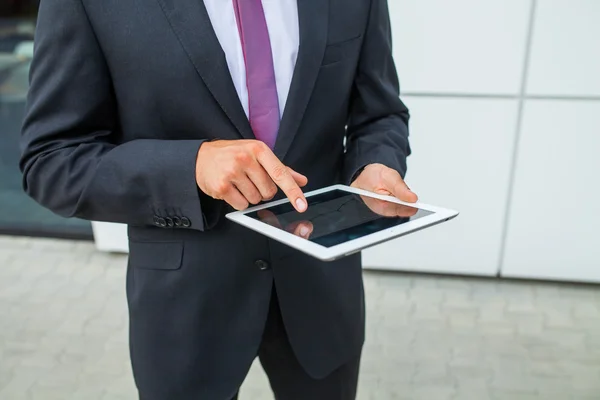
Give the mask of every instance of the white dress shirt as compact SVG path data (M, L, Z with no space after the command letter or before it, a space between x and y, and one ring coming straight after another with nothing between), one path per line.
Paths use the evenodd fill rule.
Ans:
M299 28L297 4L297 0L262 0L262 2L270 38L273 57L280 112L280 118L283 114L297 58L299 43ZM226 56L228 67L239 98L247 116L249 115L248 98L248 92L246 84L246 71L244 57L232 0L204 0L214 31Z

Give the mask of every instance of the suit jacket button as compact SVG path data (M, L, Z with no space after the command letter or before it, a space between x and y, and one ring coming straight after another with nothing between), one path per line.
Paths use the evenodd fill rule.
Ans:
M191 221L186 217L182 217L181 219L181 223L184 228L188 228L191 227Z
M160 224L159 217L155 215L153 219L154 225L159 226L160 226Z
M255 261L255 266L259 268L259 270L264 271L265 271L271 268L268 262L264 260L259 260Z
M165 218L165 219L167 226L168 227L172 227L174 226L174 222L172 218L168 217Z
M177 227L181 227L182 223L180 218L178 217L172 217L173 222L176 228Z
M167 227L167 223L165 219L166 218L159 217L158 220L158 224L159 226L164 228Z

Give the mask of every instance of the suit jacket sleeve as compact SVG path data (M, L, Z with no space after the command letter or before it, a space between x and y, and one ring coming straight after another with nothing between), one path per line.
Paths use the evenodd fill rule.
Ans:
M404 177L406 172L406 159L411 152L408 140L408 110L399 98L399 83L392 53L391 32L389 12L386 0L372 0L369 19L363 43L352 95L347 130L345 159L343 177L345 183L350 184L362 168L368 164L379 163L396 170Z
M63 216L140 225L154 225L155 215L187 217L191 222L191 228L203 230L205 226L195 179L195 162L202 140L167 140L141 139L119 144L120 134L117 106L108 67L81 0L43 0L40 7L37 27L35 52L30 75L31 86L21 140L22 155L20 165L26 192L42 205Z

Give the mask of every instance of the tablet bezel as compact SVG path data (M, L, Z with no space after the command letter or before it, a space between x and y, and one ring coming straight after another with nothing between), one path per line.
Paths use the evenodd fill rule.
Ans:
M287 198L255 206L242 211L236 211L225 215L228 219L314 257L324 261L330 261L358 252L375 245L449 220L459 215L457 211L421 203L407 203L390 196L380 195L367 191L343 185L335 185L305 193L306 197L317 195L331 191L338 190L400 204L433 212L433 214L396 226L379 231L360 238L355 239L330 247L326 247L247 216L246 214L290 202Z

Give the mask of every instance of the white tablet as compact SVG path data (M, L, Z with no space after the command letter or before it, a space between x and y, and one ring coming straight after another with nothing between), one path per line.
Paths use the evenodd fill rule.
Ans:
M451 210L418 203L405 203L393 197L375 194L370 192L341 185L335 185L307 193L308 209L303 213L298 213L287 199L271 202L240 211L227 214L227 218L244 226L324 261L334 260L360 251L366 248L449 220L457 216L459 212Z

